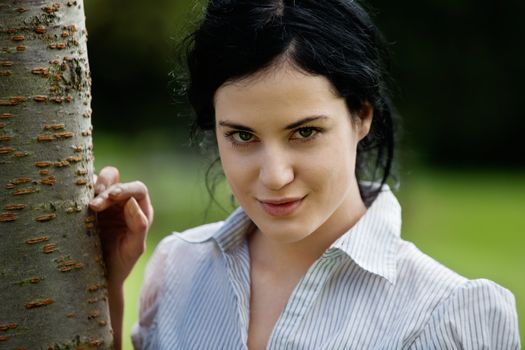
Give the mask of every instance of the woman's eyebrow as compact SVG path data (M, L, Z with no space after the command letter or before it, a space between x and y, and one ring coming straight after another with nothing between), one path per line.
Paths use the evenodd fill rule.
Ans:
M239 124L227 121L220 121L219 120L218 125L224 127L228 127L234 129L245 131L254 132L254 131L252 128Z
M302 119L292 123L286 126L285 129L290 130L288 129L293 129L306 123L318 120L321 120L328 119L328 117L324 115L317 115L319 116L314 116L306 117Z
M284 128L287 130L293 129L306 123L318 120L321 120L328 119L328 117L324 115L319 115L317 116L312 116L303 118L288 125ZM228 127L234 129L251 132L254 132L254 129L244 125L224 120L218 122L218 125L222 127Z

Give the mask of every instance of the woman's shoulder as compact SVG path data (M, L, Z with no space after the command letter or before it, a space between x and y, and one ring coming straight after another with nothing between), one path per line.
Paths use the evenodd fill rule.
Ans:
M429 318L413 340L410 349L426 349L435 344L440 344L439 348L492 349L520 349L520 339L515 299L510 291L494 282L486 279L468 280L452 289L450 293L440 301L432 311Z
M156 249L158 251L163 251L186 250L193 253L199 251L203 253L217 249L226 250L234 246L243 241L248 231L252 229L252 223L250 219L241 208L236 208L224 221L220 221L209 223L188 229L181 232L175 232L161 240Z
M482 278L476 279L470 279L462 275L421 251L411 242L403 241L400 246L399 257L397 263L397 276L396 283L399 287L410 286L413 294L423 294L424 299L431 296L443 299L450 297L455 294L481 290L488 293L488 291L495 296L499 295L503 298L508 300L513 299L513 295L509 290L490 280Z
M407 241L401 240L399 247L397 265L397 284L415 285L423 287L429 286L450 291L455 287L467 281L467 278L461 275L420 250L414 243Z
M180 232L173 232L169 235L163 238L157 245L146 266L139 304L140 316L139 321L134 327L132 335L132 339L136 348L141 348L150 341L149 336L154 327L154 320L157 316L159 305L165 297L166 289L166 283L176 280L180 282L181 279L174 279L173 276L174 271L183 272L188 276L187 280L191 280L191 275L192 269L196 266L195 262L208 254L211 245L206 244L214 234L218 230L222 227L223 221L206 224Z
M187 243L201 243L209 240L223 225L225 221L219 221L217 222L209 223L191 228L181 232L174 232L172 235Z
M398 274L395 288L409 295L405 300L409 301L405 307L416 314L426 315L419 331L414 333L413 343L415 348L423 348L435 341L444 342L443 344L459 344L465 348L491 348L514 349L519 342L518 324L515 299L510 291L493 281L484 278L476 279L470 279L463 276L422 252L412 243L403 241L400 250L398 264Z
M181 232L173 232L162 239L156 246L147 264L146 271L146 276L152 271L162 271L163 274L167 273L173 264L178 265L181 263L189 263L193 260L198 259L209 252L210 249L216 249L215 244L210 244L214 233L222 227L223 221L198 226Z
M173 232L169 235L163 238L157 245L156 250L166 252L176 248L177 246L189 244L196 244L203 243L209 241L218 230L223 226L224 222L222 220L217 222L209 223L188 229L181 232Z

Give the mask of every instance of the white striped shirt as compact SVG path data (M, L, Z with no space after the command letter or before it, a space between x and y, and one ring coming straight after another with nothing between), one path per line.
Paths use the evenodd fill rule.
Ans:
M514 297L509 291L487 279L469 280L455 273L421 252L411 243L400 239L401 209L393 194L386 188L356 224L335 242L309 269L294 289L269 338L267 349L520 349L517 315ZM132 332L132 340L136 349L247 349L250 296L250 260L246 236L255 226L240 207L226 221L202 226L162 239L148 265L140 301L140 317Z

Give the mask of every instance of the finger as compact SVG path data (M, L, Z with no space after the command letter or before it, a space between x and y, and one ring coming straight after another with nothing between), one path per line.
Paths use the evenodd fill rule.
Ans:
M118 169L112 166L107 166L101 170L96 182L95 189L95 193L101 193L103 192L112 185L118 183L120 180L120 174Z
M121 183L114 185L108 189L108 198L113 201L123 201L128 199L131 197L135 198L142 211L146 216L148 220L150 225L151 225L153 218L153 210L150 199L148 190L144 183L140 181L136 181L132 182L126 183Z
M134 181L136 182L114 184L105 191L100 194L90 202L90 207L97 212L101 212L114 205L120 203L125 204L129 198L134 197L137 201L142 211L146 216L151 226L153 219L153 210L149 196L147 187L141 181Z
M126 223L132 235L129 239L130 247L133 253L138 256L142 254L145 248L145 243L147 232L149 227L149 223L147 218L141 209L135 198L131 197L126 203L124 208L125 218Z

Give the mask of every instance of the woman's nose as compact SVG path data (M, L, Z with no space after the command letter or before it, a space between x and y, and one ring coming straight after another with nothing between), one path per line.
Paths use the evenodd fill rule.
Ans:
M294 169L291 163L287 158L287 155L283 152L269 150L264 154L260 160L260 167L259 178L262 184L268 189L273 191L280 190L294 180Z

